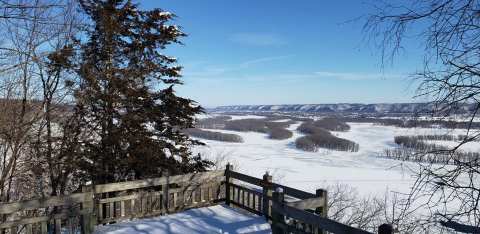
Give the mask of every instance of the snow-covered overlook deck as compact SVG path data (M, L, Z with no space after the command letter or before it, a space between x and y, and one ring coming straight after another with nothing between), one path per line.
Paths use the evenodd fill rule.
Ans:
M170 215L124 222L103 226L99 226L94 233L99 234L126 234L130 233L134 234L138 233L161 234L183 234L187 233L192 234L227 233L245 233L266 234L271 233L270 225L263 217L256 215L223 205L217 205L209 207L197 208Z
M318 234L327 231L333 233L369 234L372 233L328 219L327 190L317 189L314 194L273 182L272 176L267 173L261 179L233 171L231 166L227 165L226 169L205 172L171 176L167 174L163 177L115 183L84 186L82 192L64 196L55 196L32 200L0 204L0 214L9 217L6 222L0 223L0 232L13 233L70 233L162 233L313 233Z

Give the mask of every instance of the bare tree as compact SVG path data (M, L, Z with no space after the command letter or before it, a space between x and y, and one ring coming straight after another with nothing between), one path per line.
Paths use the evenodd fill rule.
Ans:
M69 87L70 82L66 82L69 76L58 63L66 60L60 56L70 48L75 33L76 15L74 1L63 0L47 1L35 0L37 1L2 1L0 5L3 9L15 6L21 8L22 17L0 17L0 31L4 37L0 45L0 91L2 107L0 133L0 147L2 155L0 162L0 189L1 201L8 201L22 197L41 196L46 193L55 194L65 186L65 174L71 174L71 170L65 170L69 164L63 163L58 159L66 142L65 136L73 133L60 130L69 121L65 118L68 113L65 100L69 95Z
M408 38L412 37L423 43L424 47L423 69L412 76L419 81L418 96L432 100L433 113L444 116L455 113L461 108L468 106L469 119L472 123L477 114L480 106L479 100L480 88L480 1L474 0L422 0L402 2L400 6L386 2L375 5L375 13L370 15L367 20L364 28L370 39L381 47L382 61L393 61L399 51L404 50L404 41ZM475 226L480 226L480 158L474 158L464 161L455 160L454 153L462 144L479 139L479 132L469 128L467 132L467 137L456 147L449 150L456 165L420 164L416 182L406 204L425 211L431 214L427 222L446 221L456 221Z

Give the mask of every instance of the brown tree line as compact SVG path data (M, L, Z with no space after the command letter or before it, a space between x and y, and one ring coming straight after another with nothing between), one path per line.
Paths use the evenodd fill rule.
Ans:
M436 128L459 129L480 129L480 122L460 121L444 120L440 119L434 120L426 120L416 119L414 116L410 119L400 119L386 118L364 117L341 117L340 119L345 122L364 123L372 123L385 126L391 126L405 128Z
M417 135L413 136L395 136L394 139L395 144L399 145L399 148L389 149L385 149L383 156L389 158L406 161L422 162L442 164L452 164L454 165L480 159L480 153L474 152L452 151L450 147L432 143L424 142L427 140L437 140L444 141L461 140L465 139L465 135Z
M282 122L275 122L275 120L284 119L277 117L270 117L262 119L245 119L231 120L231 116L214 116L216 117L201 119L194 125L198 128L215 129L222 129L234 131L246 132L250 131L255 132L266 133L270 139L282 140L290 138L294 135L290 130L285 129L295 122L291 120Z
M344 122L332 117L328 117L315 121L310 121L302 123L296 130L308 135L296 139L295 144L297 148L302 150L316 152L319 148L323 148L342 151L355 152L359 151L359 145L352 141L342 138L333 135L330 131L348 131L350 128L350 126Z
M239 135L210 131L197 128L189 128L184 130L184 132L193 137L209 140L221 141L226 142L232 142L239 143L243 142L243 139Z

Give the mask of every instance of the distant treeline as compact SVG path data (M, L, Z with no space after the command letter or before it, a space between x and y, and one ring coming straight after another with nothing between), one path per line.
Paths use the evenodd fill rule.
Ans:
M434 141L456 141L460 142L465 141L480 141L477 139L469 138L465 135L452 135L444 134L440 135L439 134L435 135L423 135L403 136L398 136L394 138L395 142L400 141L398 142L414 140L419 141L429 141L427 140ZM407 138L409 139L404 139Z
M277 122L273 122L269 119L241 119L235 120L225 122L225 128L223 129L235 131L240 131L244 132L249 131L264 133L268 134L270 139L279 139L277 140L287 139L293 136L293 133L289 130L285 129L290 126L295 121Z
M195 128L188 128L190 129L185 129L184 132L193 137L195 137L203 139L220 141L227 142L232 142L239 143L243 142L243 140L241 136L235 134L231 134L216 132L201 129Z
M335 131L346 131L350 130L350 126L343 121L335 117L324 117L324 118L314 121L309 121L305 123L311 126L324 129L326 130Z
M272 116L260 119L246 119L230 120L233 119L229 116L217 116L211 118L201 119L197 121L196 126L197 128L212 129L222 129L234 131L247 132L251 131L256 132L264 133L268 134L270 139L276 139L278 140L287 139L293 136L293 134L290 130L286 129L293 123L296 121L273 122L277 120L284 119L284 117Z
M331 134L329 130L336 131L346 131L350 129L349 125L335 118L330 117L315 121L310 121L302 123L296 130L308 135L298 138L295 142L297 148L302 150L315 152L320 148L325 148L329 149L342 151L357 152L359 149L359 145L356 143L346 139L337 137Z
M464 139L466 135L420 135L416 136L394 136L394 142L401 147L393 149L386 149L384 152L384 156L389 158L406 161L427 162L432 163L455 164L462 162L468 162L480 159L480 153L474 152L463 152L458 150L454 151L449 147L437 144L424 142L427 140L436 140L449 141L453 140Z
M270 140L271 139L282 140L291 138L293 135L292 131L282 128L270 128L268 132Z
M371 123L388 126L392 126L404 128L412 128L416 127L429 128L436 128L459 129L465 129L469 128L474 129L480 129L480 122L459 121L445 120L428 120L408 119L410 120L402 119L388 119L368 117L365 118L361 117L342 117L341 120L345 122L366 123Z
M214 116L216 117L206 118L205 118L197 120L196 125L195 123L196 128L216 129L223 129L225 126L225 122L232 119L232 117L230 116Z

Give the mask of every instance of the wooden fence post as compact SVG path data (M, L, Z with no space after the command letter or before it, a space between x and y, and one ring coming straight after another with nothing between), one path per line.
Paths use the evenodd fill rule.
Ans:
M229 162L226 166L225 173L225 203L228 207L230 204L231 199L230 190L230 185L231 181L230 176L230 172L232 169L232 167L230 163Z
M383 224L378 227L378 234L392 234L394 233L393 226L390 224Z
M162 185L163 199L164 204L165 212L167 215L169 212L169 177L169 173L168 171L164 171L162 174L163 177L166 177L166 184L164 185Z
M270 213L269 211L270 207L270 204L269 197L273 196L272 195L272 188L273 190L272 181L272 177L267 171L263 176L263 187L262 185L263 190L262 193L263 197L262 195L263 210L262 208L263 213L266 218L267 222L268 221Z
M90 199L82 203L82 210L84 210L88 211L88 212L82 215L82 233L85 234L90 234L94 232L94 230L96 223L95 205L93 185L89 185L85 186L82 186L82 192L84 193L89 192L93 195L89 197Z
M328 212L328 195L326 190L322 189L317 189L316 191L316 195L317 197L321 197L324 199L324 203L322 207L319 207L315 208L315 212L314 213L322 217L327 218ZM327 233L324 230L320 229L318 229L318 233L321 234Z
M275 211L273 208L271 212L272 222L271 224L272 234L283 234L285 233L283 228L285 225L285 219L283 214ZM274 193L273 191L272 200L272 204L275 203L281 206L285 205L284 204L284 195L283 190L282 188L277 188Z

